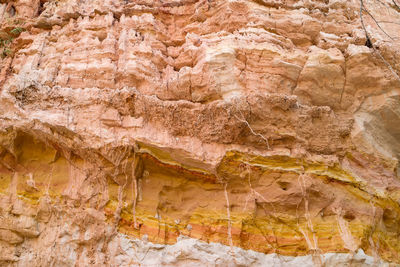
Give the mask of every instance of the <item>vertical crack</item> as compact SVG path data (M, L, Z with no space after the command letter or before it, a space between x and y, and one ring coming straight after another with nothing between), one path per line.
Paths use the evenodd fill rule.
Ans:
M233 248L232 233L232 226L230 210L230 204L229 197L227 191L227 187L228 183L226 181L224 184L224 193L226 201L227 209L228 228L227 235L228 233L228 239L231 252L233 252Z

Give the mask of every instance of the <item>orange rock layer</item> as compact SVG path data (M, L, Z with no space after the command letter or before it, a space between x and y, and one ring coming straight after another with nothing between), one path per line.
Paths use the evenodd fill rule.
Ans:
M378 1L178 0L148 1L96 0L0 1L0 265L5 266L236 266L302 265L339 266L355 262L361 265L400 264L400 188L399 169L400 147L400 79L398 73L399 7L395 1L383 0Z

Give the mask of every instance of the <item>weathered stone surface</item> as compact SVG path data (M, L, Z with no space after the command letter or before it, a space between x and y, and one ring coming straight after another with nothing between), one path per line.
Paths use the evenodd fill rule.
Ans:
M86 0L38 1L0 1L0 181L0 266L384 266L398 266L400 257L400 182L399 178L400 128L400 82L396 76L399 66L399 10L393 1L363 1L369 13L364 12L363 20L370 37L368 41L360 20L360 1L332 1L170 0L158 1Z
M24 239L22 237L15 233L9 230L5 229L0 229L0 240L4 241L10 244L17 244L22 243Z

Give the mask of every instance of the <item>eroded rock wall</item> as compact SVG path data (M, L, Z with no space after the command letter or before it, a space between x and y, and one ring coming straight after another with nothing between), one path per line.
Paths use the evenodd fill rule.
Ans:
M1 37L0 107L0 262L2 266L281 266L397 266L400 262L400 183L398 170L400 147L400 82L397 78L398 58L399 7L392 1L364 1L364 30L360 18L360 1L274 1L226 0L104 1L88 0L32 1L16 0L0 2Z

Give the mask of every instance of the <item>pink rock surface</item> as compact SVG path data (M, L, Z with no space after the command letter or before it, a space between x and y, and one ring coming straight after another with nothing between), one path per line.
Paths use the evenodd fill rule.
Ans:
M324 253L347 253L357 259L361 250L367 254L359 265L368 265L368 256L374 259L372 265L385 262L399 263L400 205L399 159L400 147L400 80L397 75L399 58L399 7L392 1L367 1L363 12L364 30L360 18L360 1L180 0L149 1L95 0L32 1L17 0L0 2L1 71L0 75L0 264L6 266L89 266L138 266L142 263L123 241L145 237L155 244L167 244L184 251L176 237L184 235L207 242L216 242L227 246L258 251L257 261L245 260L244 265L268 264L263 254L286 255L314 265L349 263L351 258L324 259ZM212 262L190 261L205 251L189 250L184 256L170 256L177 261L145 263L144 266L192 266L199 263L212 266ZM240 265L238 255L220 265ZM275 205L274 211L264 212L267 205ZM366 28L374 48L367 44Z

